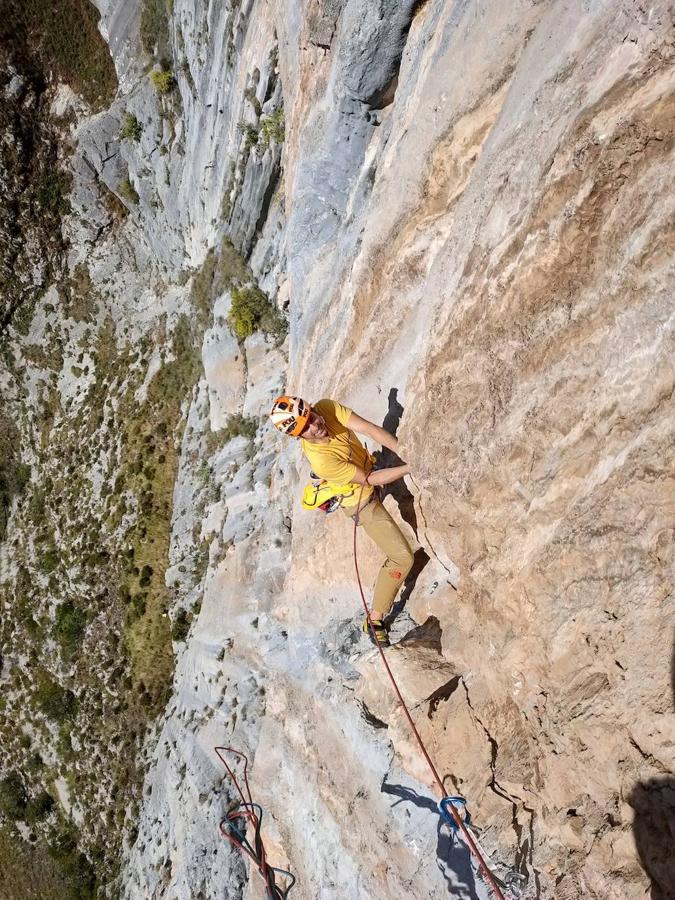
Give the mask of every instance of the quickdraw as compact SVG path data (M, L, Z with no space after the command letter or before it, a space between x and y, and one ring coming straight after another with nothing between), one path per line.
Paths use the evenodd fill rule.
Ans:
M466 800L458 796L446 796L438 802L438 809L442 819L447 824L455 834L459 832L460 828L455 818L448 809L450 805L459 818L460 817L462 822L466 825L470 824L471 818L466 806Z

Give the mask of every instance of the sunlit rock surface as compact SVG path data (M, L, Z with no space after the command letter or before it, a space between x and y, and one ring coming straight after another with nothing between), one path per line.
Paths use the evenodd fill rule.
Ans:
M247 258L256 281L289 317L290 333L282 347L258 334L238 343L226 327L233 291L225 273L210 296L198 384L185 393L166 576L171 612L194 610L186 640L178 640L170 701L146 743L148 761L134 844L125 848L120 890L126 898L264 897L263 879L231 850L217 828L233 793L213 747L231 745L249 754L252 791L265 810L264 836L271 862L295 873L294 899L490 897L464 846L439 822L436 788L377 657L363 635L349 519L303 512L298 499L308 472L298 448L275 434L264 420L273 397L285 387L312 400L332 395L397 434L415 475L385 499L418 552L417 579L406 588L387 657L448 792L466 797L479 842L507 897L614 900L672 896L673 696L673 260L674 50L670 4L518 2L243 0L233 4L174 0L170 28L177 91L163 98L149 84L138 37L140 3L98 1L121 86L112 108L77 123L70 265L86 260L94 283L106 287L105 309L132 343L187 311L194 269L226 238ZM259 135L283 104L285 135L247 148L248 125ZM363 583L371 585L380 561L365 535L357 535ZM236 413L260 419L257 435L217 435ZM131 111L143 125L139 142L119 140L120 122ZM101 181L129 211L121 226L101 199ZM125 178L138 194L135 201L120 195Z

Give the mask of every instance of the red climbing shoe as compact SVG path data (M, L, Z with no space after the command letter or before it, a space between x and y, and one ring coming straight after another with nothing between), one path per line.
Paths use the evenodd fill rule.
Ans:
M370 618L370 626L367 617L364 621L362 627L363 632L367 634L374 645L387 648L390 644L388 633L388 628L382 620Z

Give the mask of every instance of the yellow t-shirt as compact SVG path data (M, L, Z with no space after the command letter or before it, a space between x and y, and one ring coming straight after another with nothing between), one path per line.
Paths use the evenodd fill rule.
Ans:
M312 406L313 410L325 420L330 440L326 443L314 443L301 439L302 449L310 464L313 471L331 485L341 488L350 487L354 492L343 497L342 506L346 508L356 507L360 497L365 501L373 492L374 488L368 484L364 486L352 481L357 467L368 473L372 467L370 456L353 431L346 426L352 410L330 399L323 399Z

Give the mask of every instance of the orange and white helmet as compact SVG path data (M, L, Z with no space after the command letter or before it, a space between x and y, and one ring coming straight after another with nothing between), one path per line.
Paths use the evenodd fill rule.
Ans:
M284 434L291 436L299 436L307 424L312 411L311 407L301 398L282 395L275 400L270 416L275 427Z

